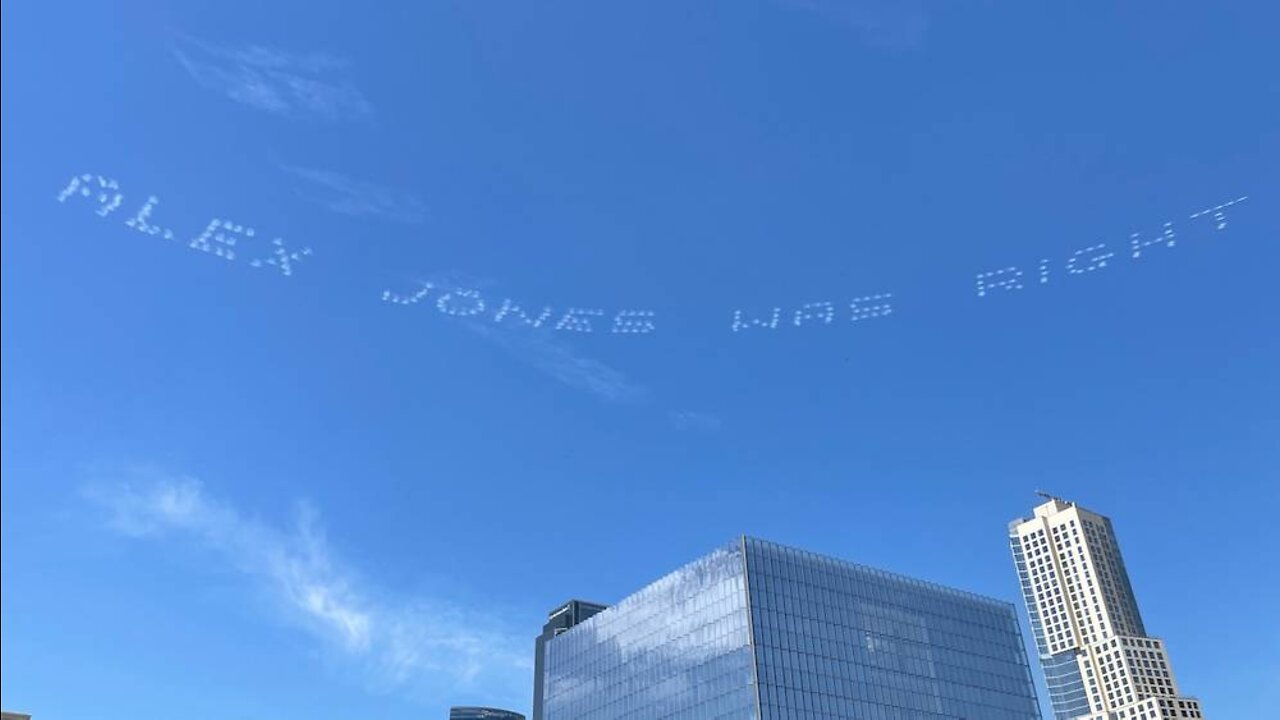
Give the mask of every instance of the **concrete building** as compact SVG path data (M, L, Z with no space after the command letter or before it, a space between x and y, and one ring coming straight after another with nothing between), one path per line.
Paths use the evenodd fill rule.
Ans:
M1009 539L1031 625L1036 640L1056 720L1160 720L1202 717L1199 701L1182 695L1175 679L1163 641L1147 635L1110 519L1061 499L1044 495L1047 501L1035 508L1032 516L1010 522Z
M1008 603L744 536L711 552L546 641L543 673L545 720L826 720L923 718L985 720L1041 720L1015 608Z

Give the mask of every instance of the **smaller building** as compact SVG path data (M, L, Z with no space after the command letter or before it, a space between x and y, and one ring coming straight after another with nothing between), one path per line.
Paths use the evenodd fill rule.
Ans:
M524 715L513 711L486 707L457 706L450 709L450 720L526 720Z
M576 599L572 599L559 606L548 614L548 619L541 634L535 639L535 653L533 713L533 720L544 720L544 698L545 694L544 683L546 647L548 641L574 627L582 622L606 609L606 605Z
M1175 678L1164 642L1146 632L1111 520L1066 500L1041 493L1046 501L1033 509L1033 516L1015 519L1009 526L1010 545L1045 676L1055 720L1198 720L1204 717L1199 700L1183 694Z

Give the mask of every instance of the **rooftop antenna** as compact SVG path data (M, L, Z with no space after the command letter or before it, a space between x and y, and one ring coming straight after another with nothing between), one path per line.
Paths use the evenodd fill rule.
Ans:
M1073 504L1068 501L1062 498L1042 490L1036 490L1035 493L1040 496L1048 500L1052 500L1066 504Z

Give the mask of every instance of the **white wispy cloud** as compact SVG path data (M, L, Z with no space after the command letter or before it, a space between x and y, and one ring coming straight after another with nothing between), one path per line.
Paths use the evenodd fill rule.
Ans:
M576 350L569 338L572 333L551 329L554 322L535 328L509 318L502 322L494 322L497 310L506 297L496 289L497 282L489 278L476 277L458 270L437 272L420 279L410 306L422 305L433 314L440 298L447 293L470 292L477 293L484 303L484 310L476 314L447 317L441 314L440 319L452 319L482 339L501 349L518 361L526 363L568 387L588 393L608 402L631 404L642 404L653 400L650 390L619 369ZM537 316L543 307L530 303L525 309Z
M338 172L290 165L280 165L282 170L305 182L303 195L335 212L353 216L371 216L409 223L421 223L426 216L425 204L412 194L350 177Z
M481 320L471 320L466 325L478 335L572 388L587 392L607 401L625 403L638 403L647 401L651 395L646 388L630 379L625 373L600 361L577 352L547 329L529 329L512 326L501 326Z
M928 26L928 16L921 0L774 0L780 4L805 9L846 25L858 33L865 42L875 46L896 49L915 49L924 44Z
M131 537L154 540L181 548L179 540L208 550L274 599L288 620L304 628L331 649L374 691L402 691L421 698L462 697L480 692L516 705L524 703L531 667L527 637L507 630L502 621L443 598L393 599L339 561L325 536L316 510L301 503L292 524L274 525L247 515L229 503L211 496L197 479L149 473L139 480L92 486L85 494L108 513L109 527Z
M295 54L260 46L238 47L220 45L189 37L180 37L172 48L174 55L193 79L202 86L243 104L277 114L309 115L332 121L365 119L372 115L372 105L348 79L339 76L348 68L345 61L322 54Z
M676 410L669 413L668 417L674 426L679 430L711 433L721 431L724 426L723 418L712 413L688 410Z
M584 354L572 345L570 332L557 331L552 327L562 313L550 313L547 323L534 328L518 319L508 318L502 322L494 322L506 297L494 288L498 284L489 278L478 278L459 270L448 270L420 277L415 289L402 298L401 305L420 307L443 320L452 320L519 361L530 365L567 386L611 402L626 404L644 404L654 399L649 389L613 366ZM474 314L448 316L436 313L435 308L446 293L465 293L469 302L483 301L483 309ZM530 304L521 306L535 316L544 312L544 306ZM394 294L387 290L382 300L389 300ZM605 318L595 318L598 323Z

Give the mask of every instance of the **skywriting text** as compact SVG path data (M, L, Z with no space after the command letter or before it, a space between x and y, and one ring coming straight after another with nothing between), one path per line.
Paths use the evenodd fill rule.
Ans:
M550 306L526 307L508 297L498 301L486 298L476 289L444 289L432 296L437 289L433 283L423 282L414 292L399 294L386 289L381 296L384 302L401 305L430 304L441 314L487 320L496 324L518 325L534 329L545 327L557 331L580 333L605 332L616 334L647 334L656 329L654 311L633 309L610 312L600 308L572 307L557 311Z
M124 221L125 226L144 235L185 244L188 249L203 252L228 262L236 262L245 251L255 253L247 262L253 268L272 268L285 277L291 276L296 265L312 254L309 246L293 252L279 236L267 242L254 228L230 220L214 218L197 234L185 241L179 239L171 229L155 224L153 214L160 201L152 194L132 217ZM104 218L119 209L125 199L116 180L87 173L72 177L67 185L57 196L58 202L64 203L73 198L83 198L97 204L96 215Z
M1082 275L1109 267L1118 250L1108 248L1106 243L1100 242L1075 250L1057 265L1051 259L1043 258L1038 261L1036 272L1036 285L1048 284L1056 266L1059 272L1065 271L1067 276ZM1178 237L1172 221L1165 221L1159 230L1145 236L1140 232L1131 233L1123 251L1131 261L1136 261L1160 248L1173 248L1177 243ZM976 292L978 297L984 297L995 291L1021 291L1030 280L1019 266L1009 266L1002 268L981 272L976 275ZM1211 224L1213 233L1225 231L1228 225L1226 209L1248 200L1247 195L1235 199L1191 214L1187 220L1193 221L1200 220Z
M393 305L430 307L442 315L507 326L578 334L647 335L656 331L656 312L646 309L607 309L596 306L564 307L523 303L510 298L487 296L477 289L438 286L424 281L408 291L383 290L380 300ZM1177 246L1182 236L1172 221L1163 222L1155 231L1131 233L1125 242L1111 246L1101 241L1077 249L1057 259L1043 258L1033 265L1010 265L976 273L974 290L979 298L1025 290L1028 284L1047 286L1055 276L1084 276L1113 266L1127 255L1130 264ZM182 241L171 229L157 224L154 215L160 201L152 194L123 225L137 233L180 244L230 263L242 259L243 254L253 253L247 263L253 268L271 268L287 278L313 252L307 247L292 251L279 236L267 242L253 227L221 218L211 219L199 232ZM729 330L733 333L759 334L791 328L844 326L893 315L893 292L878 292L840 301L824 300L729 311ZM74 176L56 196L57 201L86 200L99 218L105 218L118 210L125 200L116 181L107 177L88 173ZM1198 227L1215 235L1228 229L1228 214L1249 198L1242 196L1192 213L1185 221L1193 235Z

